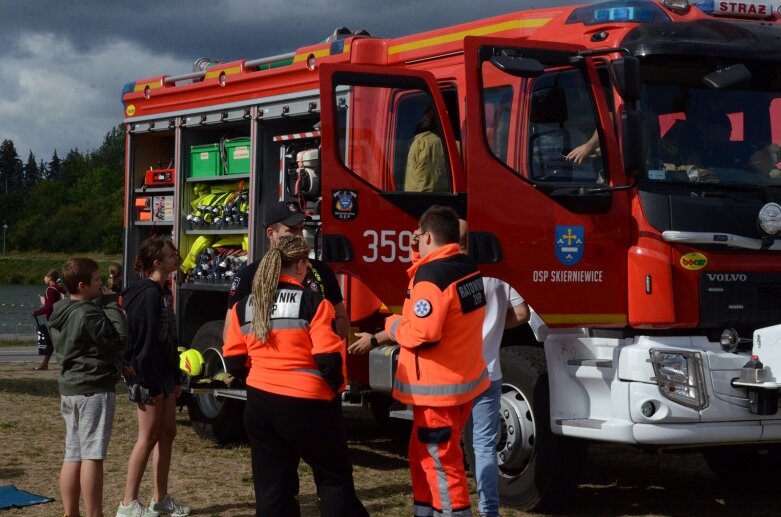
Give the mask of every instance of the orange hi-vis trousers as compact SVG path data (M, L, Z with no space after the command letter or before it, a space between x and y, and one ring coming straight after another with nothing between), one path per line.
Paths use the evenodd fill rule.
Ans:
M413 427L409 445L409 459L414 502L413 507L413 517L472 517L471 507L461 444L462 431L471 411L472 401L460 405L445 407L413 406Z

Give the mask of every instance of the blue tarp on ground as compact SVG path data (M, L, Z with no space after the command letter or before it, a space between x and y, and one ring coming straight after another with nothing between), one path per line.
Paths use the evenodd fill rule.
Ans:
M6 509L14 507L19 508L26 506L48 502L52 501L53 499L46 497L37 495L18 489L12 485L0 486L0 509Z

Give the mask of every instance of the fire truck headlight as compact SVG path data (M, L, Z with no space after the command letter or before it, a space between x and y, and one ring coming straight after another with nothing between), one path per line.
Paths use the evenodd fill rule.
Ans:
M760 210L758 218L758 224L763 231L769 235L774 235L781 231L781 206L776 203L767 203Z
M695 409L704 409L708 404L705 388L701 357L699 353L679 351L653 349L649 353L655 376L653 380L658 384L661 395L670 400Z

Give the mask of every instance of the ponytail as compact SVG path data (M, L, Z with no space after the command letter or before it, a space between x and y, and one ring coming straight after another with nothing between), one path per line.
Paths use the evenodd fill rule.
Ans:
M262 342L267 339L270 329L270 318L281 270L308 256L309 249L302 237L298 236L284 236L279 239L275 246L270 249L263 258L254 277L252 287L253 302L252 307L252 331Z

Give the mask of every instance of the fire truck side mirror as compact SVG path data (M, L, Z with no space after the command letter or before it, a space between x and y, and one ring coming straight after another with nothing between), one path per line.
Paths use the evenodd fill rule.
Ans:
M516 56L502 55L491 57L490 62L499 69L510 75L518 77L531 78L538 77L544 73L545 67L536 59Z
M614 82L617 90L625 102L634 102L640 99L642 90L642 86L640 72L639 59L631 56L627 56L616 60L612 64L612 70Z
M644 116L641 111L634 109L626 109L622 114L622 155L624 167L627 174L634 177L638 177L642 176L645 170L646 160L646 147L644 133Z

